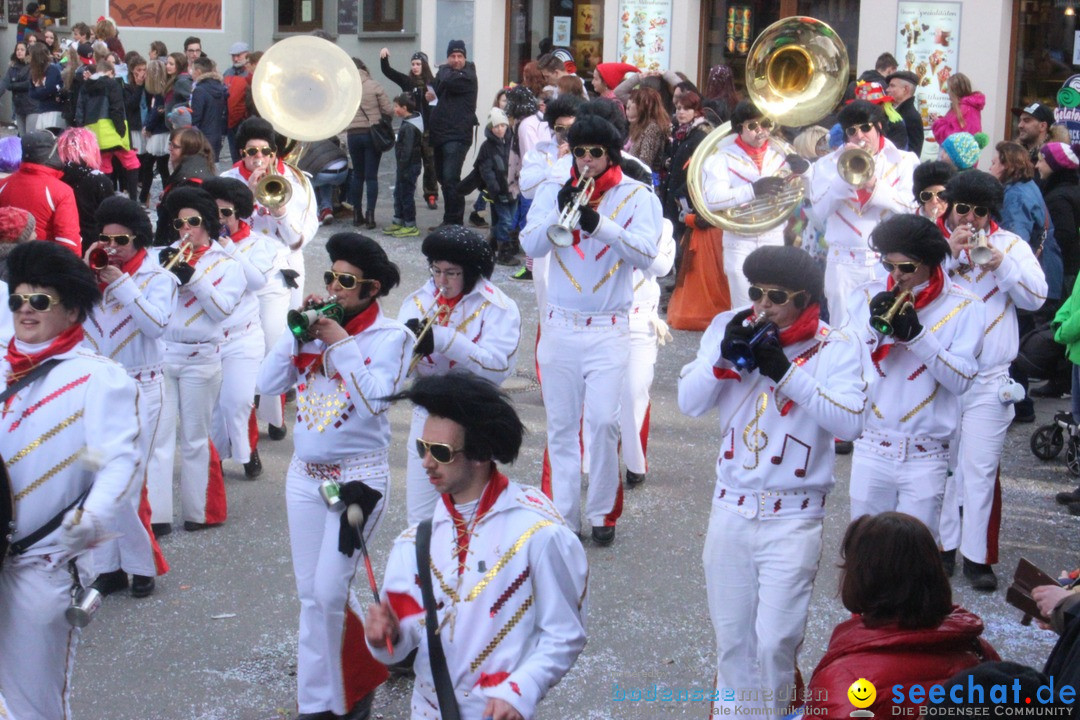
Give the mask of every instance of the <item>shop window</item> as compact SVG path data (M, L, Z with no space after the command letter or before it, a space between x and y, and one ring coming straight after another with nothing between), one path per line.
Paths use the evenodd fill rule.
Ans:
M403 0L363 0L363 32L399 32L403 30L403 18L404 4Z
M845 44L848 54L852 80L862 72L871 68L857 68L860 4L860 0L799 0L797 14L813 17L827 23L837 34ZM882 47L874 57L882 52L893 51L892 47Z
M323 0L278 0L278 14L277 33L308 33L314 30L323 28Z
M69 26L69 4L68 0L45 0L45 16L55 25L61 27L65 27ZM19 4L25 9L26 3L21 1Z
M1012 106L1024 107L1033 102L1039 102L1054 107L1058 105L1057 94L1069 77L1080 71L1080 64L1076 64L1075 33L1077 29L1077 16L1074 4L1039 2L1032 0L1023 0L1019 3L1016 64L1013 74ZM1016 118L1010 114L1010 121L1015 124ZM987 88L973 88L985 92Z
M547 40L557 47L567 48L572 54L580 76L589 77L603 56L603 11L606 4L601 0L507 0L507 13L509 32L507 36L507 81L521 81L523 65L539 57L541 41Z
M702 78L708 78L708 69L715 65L729 65L733 71L736 88L741 95L745 92L745 71L746 57L754 39L769 25L780 19L779 3L768 0L745 0L741 2L735 0L726 2L702 2L703 13L707 13L703 23L705 35L702 45Z

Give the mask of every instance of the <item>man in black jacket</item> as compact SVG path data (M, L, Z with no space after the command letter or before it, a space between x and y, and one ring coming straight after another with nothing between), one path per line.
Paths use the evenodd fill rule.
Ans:
M473 127L477 125L476 114L478 86L475 64L466 61L466 48L463 40L451 40L448 45L446 64L442 65L435 77L432 90L427 93L428 102L438 99L430 114L430 140L434 150L436 170L443 193L444 203L443 224L463 224L465 203L457 188L465 158L472 141Z
M893 100L896 109L903 119L908 139L907 149L920 157L925 136L922 117L915 101L915 92L918 85L918 76L907 70L894 72L886 78L887 82L886 92Z

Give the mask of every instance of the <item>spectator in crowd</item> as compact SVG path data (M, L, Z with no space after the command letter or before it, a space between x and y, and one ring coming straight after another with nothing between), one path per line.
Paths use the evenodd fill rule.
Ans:
M858 81L856 85L856 98L870 102L881 107L885 115L886 121L883 127L883 134L900 150L908 150L908 137L906 127L902 117L893 106L892 97L886 94L881 83Z
M96 238L98 229L95 217L97 209L105 199L113 196L112 182L101 170L102 158L96 136L88 128L76 127L65 130L57 140L57 153L63 164L63 180L73 191L79 218L79 225L83 243L80 253L85 253Z
M535 97L539 98L546 84L544 76L536 61L531 61L526 63L522 70L522 79L520 85L524 86L532 92Z
M43 44L35 43L28 47L29 53L30 98L36 102L35 112L27 117L26 127L27 131L45 129L57 131L67 126L62 113L61 93L63 86L61 69L54 63L48 50Z
M55 242L81 256L81 236L79 228L79 216L73 192L62 180L62 162L56 153L56 139L48 130L27 131L21 138L22 160L19 169L0 183L0 207L11 206L23 208L34 215L37 239Z
M887 86L887 77L898 70L898 63L895 57L889 52L885 52L878 56L873 69L864 71L857 79L857 80L849 85L844 97L845 102L855 98L856 82L876 82L880 84L884 87Z
M30 96L30 72L27 45L24 41L18 41L10 59L9 67L0 82L0 98L7 92L12 93L13 117L17 130L20 135L26 132L27 117L35 112L36 102Z
M1063 261L1066 287L1070 287L1080 268L1080 192L1080 178L1078 174L1080 146L1057 143L1047 143L1040 148L1036 168L1042 181L1042 193Z
M118 36L118 31L114 21L108 17L101 17L97 22L94 29L96 39L105 43L110 51L117 53L119 57L123 57L125 53L123 45Z
M420 173L422 162L422 119L416 107L414 94L402 93L393 100L394 115L401 120L395 145L396 173L394 191L394 213L392 223L383 229L383 233L397 237L416 237L420 234L416 225L415 196L416 181Z
M226 136L229 146L231 159L234 163L240 160L236 143L236 131L241 123L249 116L245 103L245 97L252 80L251 73L248 68L248 60L250 52L250 46L243 42L236 42L229 48L232 61L231 66L222 73L222 80L227 89L227 103L228 111Z
M854 678L865 678L877 688L888 688L898 684L927 686L943 682L960 671L985 661L1001 659L982 636L984 628L981 618L952 603L951 590L932 533L918 519L902 513L890 512L856 518L848 527L841 546L840 594L844 607L854 615L834 628L827 650L808 683L806 712L833 717L847 717L853 709L847 691ZM887 715L894 706L889 693L880 692L868 709L879 715Z
M247 62L251 47L245 42L241 41L232 44L229 49L231 64L229 68L222 72L223 77L239 76L242 77L247 75Z
M941 150L939 159L952 165L959 171L969 170L977 167L980 154L989 142L988 135L980 132L975 135L965 132L956 132L949 135L941 144Z
M516 213L516 201L518 190L516 183L511 184L509 172L510 152L509 121L505 113L498 108L492 108L489 113L484 142L479 149L474 165L474 172L462 182L463 189L468 186L470 192L476 183L491 200L493 212L492 223L492 235L496 244L496 262L503 265L512 265L516 263L514 248L509 236Z
M1052 109L1038 102L1034 102L1023 108L1013 108L1012 113L1018 117L1018 126L1016 139L1029 153L1032 163L1037 163L1039 150L1049 139L1049 131L1054 122L1054 114Z
M208 57L199 57L192 63L191 68L194 85L191 96L192 125L200 129L211 145L214 162L218 160L224 136L228 126L228 93L213 60Z
M63 54L63 51L58 40L54 29L50 28L42 32L43 38L43 42L49 50L54 62L60 62Z
M986 102L984 94L973 90L969 78L962 73L952 74L947 82L951 107L946 114L936 119L932 124L932 130L935 141L941 144L953 133L964 132L975 135L982 131L981 114Z
M93 74L95 62L93 45L86 43L81 43L73 50L69 48L67 52L67 61L61 74L64 91L66 98L63 104L63 116L68 125L75 125L75 112L83 84Z
M165 95L165 111L167 119L170 112L177 106L187 105L190 101L193 85L193 79L188 70L189 63L186 54L175 52L168 55L166 61L166 66L167 81Z
M18 169L21 164L21 144L19 136L15 135L11 135L0 138L0 179L6 178Z
M663 106L660 94L654 89L645 87L633 91L625 110L629 126L629 153L647 165L657 178L664 169L668 159L668 147L671 131L671 121Z
M113 64L107 60L102 60L95 66L96 71L86 82L80 96L76 111L76 124L92 131L102 152L101 165L107 171L111 171L113 154L118 158L125 171L125 184L129 197L134 200L138 195L138 178L139 162L135 152L131 148L127 123L123 86L113 75Z
M905 70L894 72L887 77L886 91L892 99L897 112L902 118L907 135L907 149L917 156L921 156L925 135L922 116L915 100L915 93L920 78L912 72Z
M45 4L34 1L26 3L26 12L19 16L17 28L16 42L22 42L26 40L27 34L38 32L42 29L42 20L44 16Z
M151 42L148 53L148 60L152 61L159 59L163 60L169 55L167 47L163 41L158 40Z
M668 150L669 156L665 163L665 170L660 193L664 208L664 216L672 222L675 228L675 237L680 238L686 227L683 223L684 207L689 208L689 196L686 183L687 167L693 152L713 128L705 118L703 101L697 93L689 92L683 94L676 108L675 117L676 123L672 128L671 142ZM676 267L680 266L682 255L680 244Z
M165 56L148 61L146 68L146 78L140 103L140 110L142 115L144 146L143 153L140 157L140 190L139 201L148 208L155 169L164 187L169 177L169 131L165 118L165 94L168 83Z
M638 67L625 63L609 62L611 63L599 63L595 68L592 79L592 86L598 96L614 101L625 113L625 107L615 94L614 90L628 72L638 72Z
M430 137L444 202L443 224L464 224L465 198L458 193L457 186L461 178L461 171L472 140L473 127L477 125L476 114L478 84L475 65L467 60L465 43L461 40L452 40L448 43L446 64L440 66L431 89L427 93L427 101L439 100L430 115Z
M198 37L190 36L184 40L184 54L189 66L197 57L205 57L201 47L201 41Z
M437 209L438 178L435 171L434 154L431 146L429 133L431 108L426 97L427 89L434 84L434 76L430 68L427 55L421 51L414 52L410 60L410 72L406 74L396 70L390 66L388 49L383 47L380 51L380 61L382 74L398 85L402 92L411 94L414 100L414 105L422 120L422 143L421 148L423 171L423 196L429 209L433 210Z
M362 100L353 119L346 130L349 154L352 161L352 172L350 196L354 210L353 226L362 226L374 230L377 226L374 216L378 193L378 173L382 152L376 147L371 135L371 127L380 122L382 116L393 114L392 105L380 83L372 78L365 64L357 58L353 58L362 78ZM367 211L363 211L366 193Z

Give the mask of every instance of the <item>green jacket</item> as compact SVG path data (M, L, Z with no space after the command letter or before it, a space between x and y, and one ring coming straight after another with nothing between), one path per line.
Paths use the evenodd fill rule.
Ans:
M1080 278L1078 278L1074 286L1071 294L1055 315L1053 322L1055 329L1054 337L1055 341L1066 346L1066 353L1070 362L1080 365Z

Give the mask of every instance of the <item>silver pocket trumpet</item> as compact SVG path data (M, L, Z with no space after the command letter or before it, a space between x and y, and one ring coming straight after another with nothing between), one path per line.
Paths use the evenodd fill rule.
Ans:
M591 200L595 185L593 178L582 174L573 187L578 191L574 198L562 209L558 223L548 227L547 236L550 242L557 247L570 247L573 243L573 229L578 226L581 213L581 208Z

